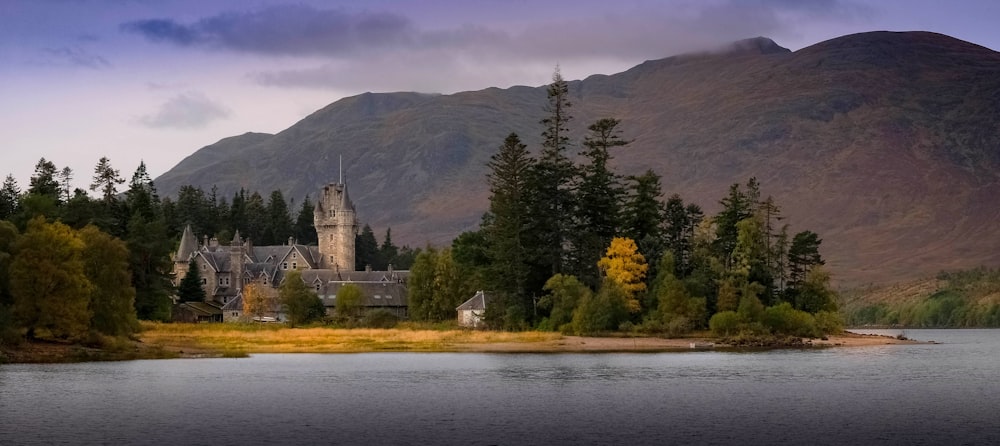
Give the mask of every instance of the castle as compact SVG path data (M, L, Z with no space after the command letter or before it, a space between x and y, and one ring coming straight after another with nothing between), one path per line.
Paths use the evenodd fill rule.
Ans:
M406 317L407 297L405 282L407 271L369 271L355 271L355 238L358 232L358 222L355 208L349 197L346 183L329 183L322 188L314 210L314 224L318 237L318 246L301 245L291 237L285 245L269 246L254 246L251 240L241 238L238 229L228 246L204 234L200 247L190 227L185 228L177 251L173 257L175 285L186 275L192 260L199 271L206 297L205 302L186 302L175 305L174 319L180 321L235 321L248 319L243 315L243 288L254 282L272 301L277 302L278 290L288 271L299 270L305 283L312 287L330 312L335 307L337 291L346 284L353 284L361 288L364 294L362 305L367 308L388 310L398 317ZM279 304L275 305L266 317L279 321L284 317Z

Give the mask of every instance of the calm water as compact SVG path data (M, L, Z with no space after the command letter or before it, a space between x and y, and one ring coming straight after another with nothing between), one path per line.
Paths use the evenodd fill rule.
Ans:
M0 365L0 445L41 444L611 444L1000 444L1000 330L907 330L909 337L943 344L743 353L698 352L655 354L426 354L392 353L324 355L261 355L240 359L190 359L56 365Z

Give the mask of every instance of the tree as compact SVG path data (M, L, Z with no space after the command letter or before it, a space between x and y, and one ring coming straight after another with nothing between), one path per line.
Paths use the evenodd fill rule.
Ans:
M738 238L738 232L737 223L753 216L753 203L749 193L743 190L738 183L734 183L730 187L728 196L722 199L720 203L723 207L722 211L715 216L714 221L716 225L716 238L713 245L716 256L722 259L727 269L732 267L731 257Z
M408 311L411 318L417 321L425 321L432 320L434 295L435 291L435 274L438 252L435 248L429 246L417 256L411 269L407 284L409 299L409 306Z
M136 292L135 305L137 317L143 320L153 320L166 321L170 319L172 302L170 297L175 291L171 280L172 266L170 255L173 245L167 234L167 227L162 217L149 220L143 218L141 214L137 214L128 222L128 236L126 241L130 260L131 282Z
M811 231L798 232L793 238L788 253L789 284L793 289L803 282L807 273L815 266L825 264L819 252L819 247L822 241L817 234Z
M125 336L137 332L139 327L135 307L135 290L131 283L131 275L129 269L129 252L124 242L101 231L94 226L87 226L78 233L84 245L82 255L85 274L92 286L89 305L91 315L90 326L93 331L112 336Z
M638 250L634 241L627 238L615 237L606 251L606 256L599 260L598 266L608 280L618 285L626 299L626 307L629 313L637 313L642 308L637 298L638 294L646 290L644 280L648 267L645 260Z
M249 283L243 287L242 292L244 317L251 321L258 321L264 316L273 312L275 300L263 289L256 283Z
M363 271L367 267L375 268L378 264L378 243L375 237L374 233L369 225L365 224L362 230L355 238L355 271Z
M616 281L606 278L598 292L590 296L584 295L573 314L572 326L575 333L579 335L591 334L603 331L616 330L622 322L627 320L629 312L629 302L630 298L627 292Z
M675 269L673 254L669 251L664 253L658 269L659 273L654 281L652 291L657 301L656 318L665 325L671 334L681 334L704 324L706 316L706 299L693 297L687 289L683 281L677 278L674 273Z
M8 174L5 179L2 186L0 186L0 220L6 220L18 212L21 193L16 181L12 175Z
M261 195L255 191L246 199L243 208L246 220L245 219L246 231L240 227L234 227L242 232L245 237L259 244L266 244L264 241L266 229L266 223L264 219L268 212ZM233 206L235 207L235 201Z
M293 235L293 226L286 202L280 190L276 190L271 193L267 206L267 212L265 226L265 238L259 242L265 245L278 245L286 243L287 238Z
M557 274L547 281L543 289L550 293L540 300L539 306L549 309L549 326L553 329L560 330L563 325L571 323L573 319L573 313L581 301L591 298L592 293L588 287L573 276Z
M630 185L628 189L629 193L623 206L622 221L622 234L634 240L642 240L648 237L659 239L661 231L660 227L664 219L662 206L659 200L662 193L660 182L660 176L650 169L640 176L629 176Z
M16 323L25 329L27 338L50 337L60 339L80 339L87 333L90 321L88 306L93 287L85 275L85 266L82 260L83 242L73 229L61 223L48 223L42 218L34 218L28 223L26 232L20 237L15 247L17 254L10 266L10 285L13 298L13 313Z
M301 270L291 270L285 277L279 288L279 300L285 309L289 325L293 327L318 320L324 316L325 309L322 302L312 289L302 280Z
M307 195L303 201L302 205L298 214L293 228L295 237L301 244L310 245L316 245L318 242L318 236L314 224L314 205Z
M692 204L685 204L679 195L674 194L665 202L663 229L664 242L666 250L672 253L675 267L674 273L679 277L685 277L691 273L694 241L695 230L702 221L703 214L699 206Z
M347 284L338 289L336 300L336 311L339 316L349 319L353 319L358 317L362 306L362 300L364 296L363 292L359 286L352 284Z
M35 172L31 178L28 193L38 195L50 197L58 204L60 201L60 195L61 188L57 178L58 170L54 164L43 157L38 162L35 167Z
M178 284L177 290L177 294L181 302L202 302L206 300L206 295L202 285L203 281L201 277L197 262L192 259L189 263L187 272Z
M398 247L393 242L391 236L391 228L387 228L384 240L379 248L379 250L377 270L387 270L389 265L393 263L398 255Z
M836 294L830 287L830 275L822 267L817 265L809 270L804 279L800 284L795 295L795 300L794 305L796 309L815 314L822 311L831 312L837 312Z
M488 165L490 171L487 175L491 195L488 214L481 226L481 233L485 240L487 252L483 254L491 261L490 281L489 285L491 289L517 299L530 299L526 289L529 270L527 239L525 234L527 223L528 172L534 162L528 153L526 145L522 144L516 133L511 133L507 137L497 153L492 156Z
M620 177L609 169L608 163L611 159L610 148L626 146L629 142L620 138L619 119L607 118L599 120L587 128L591 133L585 137L583 144L586 148L581 154L589 161L579 169L579 180L576 186L574 229L569 236L574 248L573 259L573 272L585 282L596 286L598 282L598 272L594 266L611 240L619 231L621 215L621 203L625 193Z
M117 186L124 183L124 179L120 177L118 170L112 168L108 157L102 157L95 168L90 191L101 191L101 199L107 206L116 200L117 192Z
M540 289L547 277L563 271L564 247L570 227L566 216L572 214L572 180L575 175L575 168L566 154L569 144L568 123L571 119L568 85L557 68L547 90L548 104L545 110L549 115L540 122L544 126L542 148L538 159L529 172L529 218L528 233L533 237L525 243L532 247L531 260L532 268L544 273L537 282L529 285L532 290Z

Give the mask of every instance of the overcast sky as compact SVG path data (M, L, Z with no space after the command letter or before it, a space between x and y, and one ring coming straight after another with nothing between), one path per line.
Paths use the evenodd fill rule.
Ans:
M621 72L645 60L712 48L740 39L765 35L792 51L845 34L875 30L925 30L943 33L1000 51L1000 1L853 0L598 0L547 1L487 0L421 1L143 0L0 0L0 178L12 173L24 191L39 157L75 171L74 187L88 187L98 158L106 155L127 179L143 159L155 178L198 149L222 138L251 131L275 133L337 99L365 92L412 91L446 93L487 88L547 84L557 63L566 79Z

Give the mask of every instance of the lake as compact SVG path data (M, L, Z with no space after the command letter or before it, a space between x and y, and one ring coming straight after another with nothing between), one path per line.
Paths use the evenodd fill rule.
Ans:
M60 444L245 445L284 444L542 444L851 444L1000 444L1000 330L905 330L911 339L940 341L936 344L745 352L696 351L679 353L549 354L402 353L338 354L268 354L236 359L187 359L46 365L18 364L0 366L0 445Z

